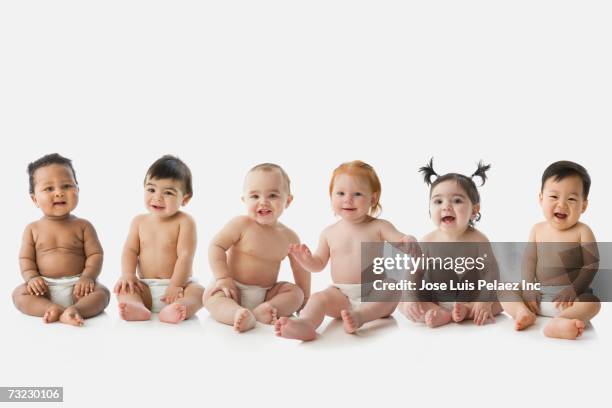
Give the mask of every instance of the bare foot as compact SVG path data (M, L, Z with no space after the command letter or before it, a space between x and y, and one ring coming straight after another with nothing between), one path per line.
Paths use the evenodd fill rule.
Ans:
M302 319L290 319L287 317L280 317L276 322L274 326L276 335L286 338L307 341L314 340L316 337L316 332L312 326Z
M528 310L520 310L517 314L515 318L515 330L519 331L525 329L530 326L534 324L536 320L536 315Z
M118 303L119 313L121 318L127 321L142 321L149 320L151 316L151 312L142 303L123 301Z
M274 324L277 318L277 313L278 313L277 309L268 302L264 302L255 308L252 312L258 322L265 324Z
M343 325L344 329L347 333L354 333L363 324L359 315L355 310L347 311L349 310L341 310L341 317L343 321Z
M585 323L578 319L571 319L559 317L555 317L544 327L544 334L549 337L574 340L582 334L585 327Z
M186 318L187 309L185 305L180 303L173 303L166 306L159 312L159 320L163 322L176 324L182 321Z
M85 323L83 319L76 308L73 306L69 306L71 307L66 308L60 316L59 321L63 323L75 326L81 326Z
M452 311L452 320L455 322L459 322L463 321L466 317L469 311L469 309L462 303L455 302Z
M236 311L234 318L234 322L233 326L236 331L240 332L244 332L251 329L255 327L256 321L255 317L250 310L245 308L241 308Z
M441 307L439 308L433 308L428 310L425 315L425 322L428 327L433 328L443 325L448 324L452 319L451 313L447 310Z
M46 310L43 316L43 322L46 323L50 323L58 321L61 314L62 314L64 310L61 306L54 304L53 304Z

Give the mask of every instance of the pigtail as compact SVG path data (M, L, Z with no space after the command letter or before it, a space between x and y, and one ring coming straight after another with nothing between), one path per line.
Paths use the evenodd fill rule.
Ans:
M427 165L419 168L419 172L423 174L424 180L426 184L431 186L432 182L431 178L434 176L437 178L440 176L434 171L433 166L433 157L432 157Z
M487 178L486 173L490 168L492 166L489 164L485 165L481 159L478 164L478 168L477 169L471 176L472 180L475 177L479 177L482 181L480 185L481 186L485 184Z

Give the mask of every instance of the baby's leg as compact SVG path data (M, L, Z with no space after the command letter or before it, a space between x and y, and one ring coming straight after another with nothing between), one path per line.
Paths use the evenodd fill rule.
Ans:
M141 292L136 290L132 294L127 290L122 290L117 294L119 311L121 318L127 321L142 321L149 320L151 316L152 300L150 289L145 283Z
M387 317L391 315L397 306L398 302L364 302L356 308L351 310L347 309L342 310L341 313L344 328L347 333L353 333L361 326L366 323L383 317Z
M232 299L225 296L225 295L221 290L211 295L204 294L204 306L215 320L228 325L232 325L236 331L241 332L247 331L255 327L256 323L255 317L251 311L243 307Z
M277 282L266 294L265 302L253 309L253 313L259 323L272 324L275 322L277 317L286 316L291 316L302 304L304 299L304 295L301 289L297 286L288 282Z
M515 322L515 330L522 330L534 324L536 320L536 315L532 311L528 309L524 302L502 302L501 304L504 310L512 317Z
M203 307L202 300L204 289L202 286L196 283L189 283L184 290L184 296L178 299L173 303L164 307L159 313L159 320L168 323L178 323L183 320L188 319Z
M314 293L309 299L307 303L297 319L290 319L287 317L280 317L275 324L275 332L277 336L307 341L316 339L316 329L320 326L324 319L325 315L337 318L341 317L341 311L348 308L350 304L346 296L340 292L340 290L334 287L330 287L320 292Z
M43 322L48 323L58 321L64 310L62 306L55 304L48 298L49 294L48 292L43 296L32 295L28 293L26 284L21 284L14 290L12 295L13 301L17 309L23 313L33 316L43 317Z
M587 294L583 294L575 301L572 306L568 307L561 312L558 317L553 318L544 328L544 334L549 337L567 339L575 339L583 333L586 323L598 313L601 307L599 299L593 295Z

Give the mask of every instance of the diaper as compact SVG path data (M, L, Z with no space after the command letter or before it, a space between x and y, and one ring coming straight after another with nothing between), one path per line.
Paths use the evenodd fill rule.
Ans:
M248 309L252 310L259 305L265 301L266 294L271 287L262 287L255 285L246 285L234 280L237 287L240 291L240 305Z
M152 299L152 308L150 312L157 313L168 304L160 299L164 296L166 290L170 283L170 279L139 279L149 287ZM185 285L195 281L191 278Z
M361 284L346 284L334 283L333 286L337 288L348 298L351 308L355 308L361 304Z
M539 308L539 315L549 317L557 317L562 310L562 309L556 307L553 301L556 296L563 290L569 287L570 285L547 286L541 285L541 296Z
M43 277L49 289L50 299L53 303L57 304L65 308L71 306L73 303L73 292L76 282L80 279L81 275L75 275L73 276L58 278L53 278Z

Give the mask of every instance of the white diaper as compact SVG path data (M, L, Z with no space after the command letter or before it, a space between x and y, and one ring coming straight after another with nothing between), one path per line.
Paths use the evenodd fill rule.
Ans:
M49 289L50 298L52 302L65 308L73 304L73 292L76 282L80 279L81 275L75 275L73 276L58 278L53 278L43 277Z
M553 301L556 296L563 290L569 287L570 285L547 286L541 285L541 296L539 308L539 315L549 317L557 317L562 310L556 307Z
M240 291L240 305L248 309L252 310L259 305L265 301L266 294L272 287L262 287L255 285L246 285L234 280L237 287Z
M170 283L170 279L139 279L149 287L152 299L152 308L150 312L157 313L167 305L164 301L160 300L164 295L166 290Z
M361 304L361 284L346 284L334 283L333 286L337 288L348 298L351 308L355 308Z

